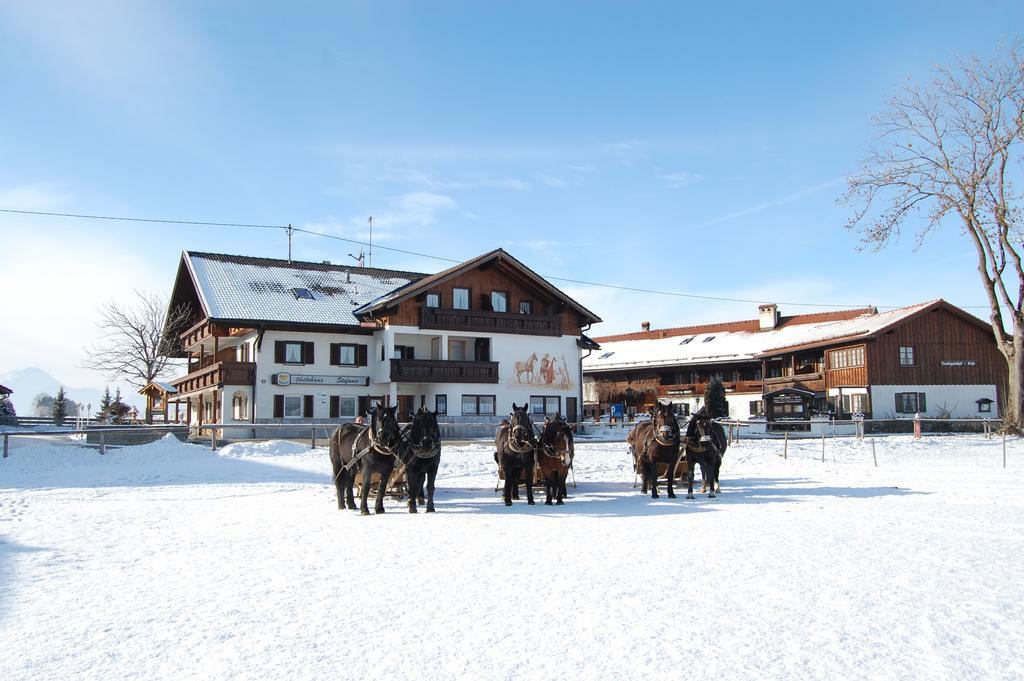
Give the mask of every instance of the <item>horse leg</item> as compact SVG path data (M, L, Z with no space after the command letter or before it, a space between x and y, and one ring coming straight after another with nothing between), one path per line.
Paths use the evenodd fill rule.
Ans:
M518 471L513 470L507 466L505 468L505 477L503 495L504 503L507 507L512 505L512 490L518 483Z
M362 461L362 482L360 496L360 511L361 515L369 515L368 503L368 499L372 477L372 469L368 461Z
M427 473L426 490L427 495L426 498L427 507L426 512L429 513L435 512L434 501L435 481L438 469L439 461L439 457L431 466Z
M332 466L334 475L334 483L336 488L338 509L342 511L345 507L344 502L344 481L342 478L345 472L343 468L340 464L335 464Z
M557 494L556 505L564 505L564 499L566 495L566 490L567 468L565 472L560 471L556 474L558 487L557 490Z
M526 481L527 501L528 505L535 505L533 490L534 479L534 465L531 463L526 466Z
M393 465L386 467L380 471L380 477L376 502L375 505L375 513L380 514L385 513L384 503L384 499L388 486L390 480L390 476L393 470Z
M358 507L354 498L354 492L355 472L351 469L342 471L340 479L343 483L345 491L346 505L349 510L357 510Z
M674 491L674 485L675 465L677 460L674 460L667 465L666 478L667 476L667 496L670 498L676 498L676 495Z
M417 506L416 493L412 490L417 490L422 481L421 475L418 471L414 471L411 466L407 469L406 478L406 482L409 493L408 498L408 507L409 513L417 513Z
M651 498L654 499L659 499L658 490L658 466L657 461L653 460L645 463L645 467L647 471L647 474L650 480Z
M686 455L687 459L687 499L694 499L693 490L695 460L695 456L688 451Z
M713 459L708 462L709 486L710 491L709 498L716 498L716 490L715 490L717 478L718 465Z

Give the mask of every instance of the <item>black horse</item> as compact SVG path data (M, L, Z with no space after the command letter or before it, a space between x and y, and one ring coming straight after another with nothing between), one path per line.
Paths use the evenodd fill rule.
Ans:
M426 502L426 512L430 513L435 511L434 502L435 481L440 461L441 447L441 439L437 419L437 413L422 407L412 417L408 437L404 439L399 449L399 456L405 469L407 490L409 495L409 513L417 513L417 495L421 504Z
M338 500L338 508L343 509L343 497L349 509L356 509L353 494L353 488L357 467L362 473L360 510L362 515L369 515L368 498L373 474L379 474L379 485L375 506L375 513L384 513L384 496L395 465L396 453L401 440L401 435L395 413L398 407L374 408L368 412L370 419L369 425L355 424L344 424L334 431L330 440L330 455Z
M702 492L709 489L709 498L715 498L717 489L720 493L719 474L721 465L728 443L724 428L712 419L705 406L691 417L684 440L688 469L688 486L687 499L694 499L693 486L695 463L700 465L703 483Z
M552 497L556 499L555 505L563 505L566 494L566 480L574 454L573 436L571 426L557 413L553 419L546 419L543 426L536 458L536 465L538 476L544 485L546 494L545 505L552 505Z
M495 442L496 452L495 457L504 476L504 487L503 498L506 506L512 506L513 493L517 490L518 483L525 471L525 477L528 505L534 505L533 488L534 471L537 442L526 404L520 407L513 403L513 409L508 422L502 422L497 431Z
M651 410L651 419L640 423L631 431L627 438L636 469L643 474L643 493L650 486L652 498L658 499L657 483L659 475L659 466L664 463L667 467L666 483L668 498L676 498L673 486L675 472L680 456L680 428L670 405L659 403Z

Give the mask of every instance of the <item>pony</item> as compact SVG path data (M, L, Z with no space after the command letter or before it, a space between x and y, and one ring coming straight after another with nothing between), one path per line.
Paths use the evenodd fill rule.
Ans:
M506 506L512 506L513 493L517 490L518 483L525 472L528 505L534 505L533 489L534 469L538 444L534 432L534 428L527 409L527 403L520 407L513 403L513 408L508 421L500 424L496 432L495 443L496 450L495 457L500 469L504 474L504 485L503 498Z
M351 423L340 426L332 434L330 440L330 453L339 511L346 505L351 511L356 509L353 494L356 467L360 468L362 474L360 511L362 515L369 515L367 502L373 474L379 474L379 487L376 498L375 513L384 513L384 497L395 463L396 451L401 441L401 434L395 414L398 407L373 408L367 412L370 417L369 425Z
M688 486L687 499L693 499L693 484L695 463L700 465L703 482L701 492L709 491L709 498L716 498L716 487L720 493L719 474L721 465L728 442L724 428L719 424L713 421L705 406L693 415L688 425L684 442L685 452L688 468Z
M658 499L657 484L660 464L666 464L667 495L670 499L676 497L673 487L675 473L680 457L680 428L670 405L658 402L651 412L651 419L637 424L626 438L637 470L643 474L643 494L650 485L652 499Z
M574 455L574 448L571 427L557 412L553 419L545 419L536 456L537 476L544 485L546 494L545 505L552 505L552 496L556 498L555 505L563 505L566 494L566 480Z
M425 407L421 407L414 415L410 415L409 435L407 439L403 438L399 451L399 458L405 471L407 489L409 496L408 505L410 513L417 513L417 495L422 504L425 500L427 513L435 512L434 501L435 481L440 461L441 447L441 439L437 419L438 412L431 411Z

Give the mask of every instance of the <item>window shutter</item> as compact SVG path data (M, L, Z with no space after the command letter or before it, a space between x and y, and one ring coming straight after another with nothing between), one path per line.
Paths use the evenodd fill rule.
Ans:
M313 418L313 411L314 395L304 395L304 418Z
M365 344L359 344L356 348L356 366L368 366L368 346Z
M340 396L331 396L329 406L329 418L334 419L339 418L340 408Z
M902 400L903 393L895 393L895 411L897 414L902 412L903 407Z
M304 342L303 357L303 364L313 364L315 360L314 359L314 342Z
M274 418L283 418L284 414L284 395L278 394L274 395L274 399L273 414Z
M926 402L926 398L925 393L918 393L918 411L923 413L927 412Z
M340 344L334 343L330 343L330 364L335 366L340 365Z
M482 293L480 295L481 305L481 309L487 311L491 311L492 307L490 298L490 294Z
M415 359L415 348L412 346L406 346L404 355L402 359L408 359L410 360Z
M275 363L280 364L285 364L285 345L283 341L275 341L274 359Z

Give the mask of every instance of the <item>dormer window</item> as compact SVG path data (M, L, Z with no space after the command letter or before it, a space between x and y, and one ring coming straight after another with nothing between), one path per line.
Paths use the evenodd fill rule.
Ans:
M296 299L302 299L315 300L315 297L312 292L307 288L292 288L291 290Z
M716 337L714 336L707 336L702 342L706 343L711 341Z
M615 351L610 351L602 354L598 359L605 359L613 355Z
M695 337L691 336L683 339L680 341L679 345L684 345L688 344L692 341L693 341Z

